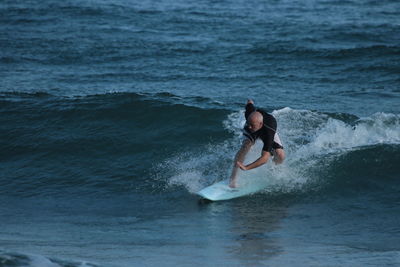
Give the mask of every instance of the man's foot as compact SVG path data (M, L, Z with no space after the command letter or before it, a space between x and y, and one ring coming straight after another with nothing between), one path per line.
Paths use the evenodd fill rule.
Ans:
M237 188L238 187L237 182L236 180L231 180L229 186L231 188Z

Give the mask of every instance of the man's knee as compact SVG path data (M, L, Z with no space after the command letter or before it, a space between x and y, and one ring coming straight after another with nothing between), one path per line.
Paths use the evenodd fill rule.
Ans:
M283 149L276 149L274 152L274 159L273 159L275 163L275 164L279 164L283 163L283 162L285 158L285 154Z

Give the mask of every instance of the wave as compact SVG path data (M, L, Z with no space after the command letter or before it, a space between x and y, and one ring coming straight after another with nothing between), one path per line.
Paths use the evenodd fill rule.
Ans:
M353 181L353 186L357 187L361 181L378 182L378 178L387 177L393 183L397 174L400 170L397 165L400 140L400 116L395 114L377 113L365 118L360 118L347 114L329 114L306 110L294 110L290 108L285 108L272 112L278 122L278 130L284 145L287 156L286 163L276 166L270 163L249 172L241 172L240 179L269 179L269 187L264 191L269 194L280 193L301 193L313 190L320 192L333 185L342 183L344 179ZM236 112L229 115L224 122L225 128L232 133L234 137L219 144L207 145L200 154L182 153L168 160L160 167L164 170L171 170L168 182L171 187L182 186L193 193L217 180L228 178L234 156L239 147L242 127L244 120L242 112ZM259 142L253 147L246 160L250 162L258 158L263 144ZM353 162L350 167L347 162Z
M80 140L84 140L100 142L102 138L107 142L114 138L122 137L138 145L148 141L147 145L161 138L167 142L173 137L171 141L188 142L204 139L204 135L197 128L201 126L218 135L220 131L213 129L227 112L223 104L203 97L193 97L183 98L167 93L152 94L116 93L69 98L65 97L56 97L46 93L38 92L33 94L25 93L0 93L0 101L1 105L0 112L3 116L3 140L7 140L3 148L13 146L27 147L26 153L30 153L36 148L44 148L49 151L52 145L57 146L56 142L61 141L65 144L64 151L70 150L74 145L82 145ZM34 139L28 140L24 136ZM14 153L10 149L7 153Z
M61 260L53 258L48 258L41 255L34 254L16 253L6 252L0 250L0 265L5 267L10 266L20 267L18 266L33 267L45 267L43 266L52 267L94 267L99 265L86 262L77 262Z
M1 193L23 195L58 194L63 191L72 194L89 194L178 191L183 187L192 193L220 179L228 177L234 155L239 147L244 119L243 112L205 97L182 97L168 93L154 94L114 93L81 97L59 97L39 92L33 94L2 92L0 96L0 159L4 166L3 175L0 179ZM399 171L395 164L400 142L400 118L399 114L378 113L362 118L346 113L324 113L315 111L285 108L272 111L278 122L279 132L284 144L287 157L285 164L278 166L268 164L249 174L258 177L269 177L271 183L266 192L301 192L323 187L344 176L357 176L351 169L340 176L328 176L326 169L336 174L352 156L358 158L362 166L363 155L372 149L374 157L367 157L365 168L373 173L375 169L390 168L390 175ZM249 155L249 161L258 157L262 144L257 144ZM382 168L375 166L378 155L384 159ZM396 153L387 153L388 145Z
M62 190L70 190L71 194L94 193L93 188L100 188L106 191L127 191L127 185L135 181L134 191L154 190L146 178L154 162L160 162L172 151L194 148L211 140L222 140L228 137L218 126L227 112L220 103L202 97L184 98L167 93L151 95L128 93L120 93L68 98L64 97L57 97L44 93L28 94L24 93L1 93L0 98L0 149L0 159L4 166L4 172L0 179L1 191L7 194L23 194L28 196L39 194L58 193ZM207 109L207 105L216 107Z
M300 56L307 56L320 58L333 59L340 59L357 58L366 56L371 57L371 56L378 57L397 57L400 51L400 47L396 46L384 45L373 45L356 47L328 48L321 47L319 48L309 47L303 46L305 47L298 46L291 44L277 44L273 45L266 47L264 45L252 47L248 52L250 54L261 55L288 54Z

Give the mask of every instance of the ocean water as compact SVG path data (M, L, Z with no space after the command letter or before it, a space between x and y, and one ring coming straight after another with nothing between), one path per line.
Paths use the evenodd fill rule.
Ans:
M303 0L149 1L113 0L19 1L1 0L0 5L0 266L208 266L400 266L400 2L393 0ZM275 116L287 156L285 163L279 166L269 163L246 174L259 179L268 179L269 186L262 192L235 200L205 204L194 194L204 187L228 177L234 156L240 146L243 110L248 97ZM262 147L258 142L250 153L249 158L258 156Z

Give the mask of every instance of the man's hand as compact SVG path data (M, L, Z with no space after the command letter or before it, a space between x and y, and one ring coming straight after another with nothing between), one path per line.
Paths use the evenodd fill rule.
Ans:
M264 151L262 151L262 154L260 158L259 158L254 162L250 164L246 165L238 161L237 161L235 165L239 168L245 171L253 169L258 167L266 163L267 163L268 160L270 156L270 152Z
M236 163L237 167L238 167L242 170L246 171L247 169L247 167L242 163L238 161Z
M253 104L254 106L254 101L252 99L248 99L247 104Z

